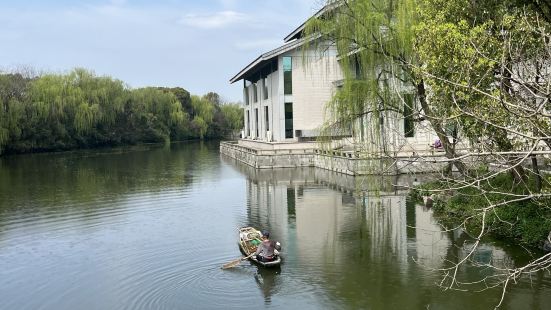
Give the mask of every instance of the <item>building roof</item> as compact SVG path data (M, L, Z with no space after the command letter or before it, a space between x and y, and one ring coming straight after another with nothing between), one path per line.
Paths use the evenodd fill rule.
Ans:
M303 45L307 40L302 38L285 44L275 49L265 53L261 55L238 73L234 77L230 79L230 83L234 83L242 79L248 79L256 73L255 69L259 69L263 67L269 63L272 59L284 53L294 49Z
M234 83L242 79L250 79L261 69L268 64L274 58L284 53L301 46L308 41L319 38L319 35L307 38L303 38L303 33L307 20L284 39L285 44L273 50L261 55L238 73L234 77L230 79L230 83ZM340 0L326 5L313 15L312 17L317 18L321 16L330 10L331 10L343 4Z
M302 37L306 24L309 21L307 20L298 27L288 35L284 38L284 42L288 42L294 39L297 39ZM327 4L318 11L311 17L308 19L313 18L318 18L323 15L327 12L342 4L341 2L336 2L331 4Z

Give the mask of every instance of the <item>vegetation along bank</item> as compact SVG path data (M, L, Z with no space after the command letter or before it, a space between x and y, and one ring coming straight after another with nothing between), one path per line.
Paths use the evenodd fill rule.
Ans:
M450 229L461 227L474 238L488 234L496 238L511 240L528 248L543 248L547 250L551 250L545 242L548 236L551 225L551 199L538 197L510 202L509 196L525 197L550 190L549 181L551 181L551 176L547 175L547 182L542 182L544 188L540 188L535 177L524 177L523 186L519 186L518 181L509 173L501 173L480 183L479 188L469 187L460 187L452 188L446 179L421 185L419 189L413 191L412 194L417 201L425 200L433 209L440 222Z
M243 127L243 114L238 104L223 104L218 94L209 93L201 97L192 95L183 88L169 88L151 87L132 89L119 80L104 76L97 76L93 73L84 69L75 69L66 74L47 74L36 77L27 77L18 73L0 74L0 154L75 149L195 139L218 139L232 134Z

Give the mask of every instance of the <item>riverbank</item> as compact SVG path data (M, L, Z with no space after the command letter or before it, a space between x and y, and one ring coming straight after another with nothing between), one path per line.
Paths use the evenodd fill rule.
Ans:
M415 185L412 195L419 203L425 197L431 196L434 211L439 220L450 229L462 225L468 233L475 238L480 234L480 230L484 229L483 235L491 235L495 238L508 240L526 247L542 249L551 229L551 210L547 206L551 205L551 198L539 195L534 174L528 175L521 186L514 181L510 173L503 172L489 179L481 178L478 186L467 186L463 184L440 181L433 181L420 186ZM220 153L256 169L268 169L314 167L353 176L381 175L420 174L442 171L446 165L443 153L434 152L423 154L402 153L397 155L392 160L383 158L375 159L364 158L358 153L352 151L326 150L314 142L272 143L242 139L234 142L223 141L220 145ZM543 187L539 191L544 193L551 189L551 184L544 182ZM518 197L529 197L525 199L518 199ZM535 196L532 200L529 195Z
M536 182L534 178L528 178L523 186L517 186L510 173L501 173L486 181L481 182L478 188L474 187L467 187L450 189L450 183L443 181L437 181L424 184L417 189L412 191L411 196L417 201L428 200L435 213L435 217L448 229L461 226L472 236L476 238L483 228L483 235L489 235L498 239L504 239L534 249L542 249L551 229L551 198L526 199L515 201L515 198L537 196ZM549 190L549 184L538 191L544 193Z
M444 153L431 150L420 152L403 152L397 153L391 158L383 154L376 158L360 152L340 149L328 150L319 143L315 142L268 142L257 140L241 139L237 141L221 141L220 146L220 153L257 169L297 168L302 167L315 167L354 176L369 175L395 175L413 173L428 173L442 171L447 165Z
M204 139L195 138L193 139L172 141L148 142L142 142L130 144L103 145L65 148L53 149L55 148L47 149L35 149L31 151L11 152L5 152L0 154L0 159L21 155L44 154L65 154L76 153L74 154L83 153L109 153L118 152L122 150L136 151L143 150L147 150L176 144L195 143L203 142L208 143L220 141L218 138Z

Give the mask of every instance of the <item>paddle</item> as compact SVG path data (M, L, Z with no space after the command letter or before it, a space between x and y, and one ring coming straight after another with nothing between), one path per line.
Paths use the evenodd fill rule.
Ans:
M254 255L255 254L253 251L253 253L245 257L240 258L230 262L226 264L221 267L223 269L227 269L232 268L240 264L241 262L242 261L247 259Z

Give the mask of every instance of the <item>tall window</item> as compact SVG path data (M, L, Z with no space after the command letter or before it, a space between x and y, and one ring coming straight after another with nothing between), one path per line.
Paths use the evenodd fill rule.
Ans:
M245 104L248 105L249 105L249 94L247 86L245 86L244 89L244 96Z
M250 112L248 109L246 112L246 125L247 129L246 132L246 136L249 137L250 135Z
M359 56L355 56L354 58L354 62L355 78L358 79L362 79L362 74L360 64L358 57Z
M411 94L406 94L402 97L404 97L404 107L403 111L404 119L404 133L405 137L414 137L414 117L413 113L414 103L414 96Z
M363 141L364 141L365 137L365 131L364 116L361 116L360 119L360 140Z
M253 83L252 85L253 89L253 102L258 102L258 94L257 83Z
M293 106L291 102L286 102L285 105L285 138L293 138Z
M266 106L264 107L265 121L265 130L268 131L270 130L269 121L269 110L268 106Z
M264 100L268 99L268 92L267 77L264 77L262 80L262 88L263 98Z
M283 75L284 83L284 95L288 95L292 94L292 58L287 56L286 56L282 58L283 64L283 71L284 77Z
M258 108L255 108L255 134L256 132L255 137L258 138L259 136L259 128L258 124L259 126L258 117Z

